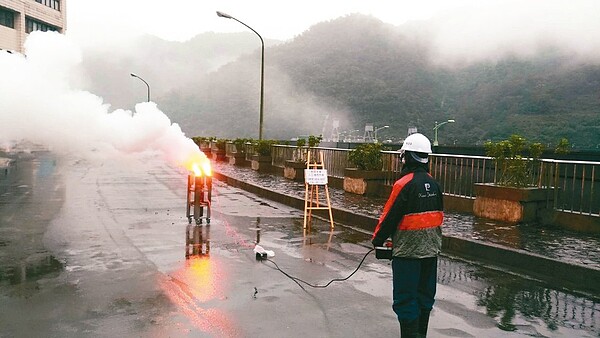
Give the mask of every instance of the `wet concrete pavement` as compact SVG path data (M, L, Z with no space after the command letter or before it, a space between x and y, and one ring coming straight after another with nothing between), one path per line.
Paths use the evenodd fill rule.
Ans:
M332 283L328 288L301 288L274 267L272 262L257 262L252 250L257 240L265 249L275 251L273 261L288 274L314 284L325 284L332 279L347 277L370 249L368 232L339 225L332 231L325 222L316 220L309 232L302 232L302 212L214 181L211 226L189 226L185 214L186 173L153 158L112 161L66 159L56 160L48 153L39 153L36 157L18 160L0 180L0 337L79 337L83 336L206 337L398 337L398 325L391 309L391 269L387 261L378 260L370 253L361 267L348 281ZM430 337L597 337L600 333L600 305L597 298L571 293L555 286L466 262L442 257L439 264L438 295L430 327Z

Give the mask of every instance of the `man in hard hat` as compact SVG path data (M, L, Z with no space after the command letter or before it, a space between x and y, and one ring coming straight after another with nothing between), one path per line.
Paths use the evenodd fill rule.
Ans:
M372 245L381 247L390 236L392 240L393 308L400 323L401 338L425 337L436 291L437 265L437 257L441 250L442 239L441 226L443 222L443 198L440 186L428 172L428 155L432 152L430 140L422 134L416 133L406 138L400 151L403 165L400 179L395 182L390 196L385 205L372 238Z

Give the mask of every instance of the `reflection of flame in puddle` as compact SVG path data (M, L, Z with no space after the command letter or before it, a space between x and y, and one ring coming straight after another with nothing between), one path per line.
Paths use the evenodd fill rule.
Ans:
M186 263L184 267L170 274L170 279L163 282L161 286L165 293L181 312L185 314L193 324L197 328L212 335L228 337L239 337L243 336L226 312L215 307L215 303L209 306L209 302L226 298L223 291L224 282L227 278L214 260L207 257L191 257Z

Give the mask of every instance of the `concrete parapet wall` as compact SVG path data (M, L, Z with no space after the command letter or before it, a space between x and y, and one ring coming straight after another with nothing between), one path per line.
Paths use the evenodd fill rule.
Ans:
M472 213L475 199L467 197L450 195L444 194L444 207L445 211L451 211L461 213Z
M543 222L550 224L557 224L564 228L582 233L600 234L600 217L584 215L573 212L552 211L547 213L550 219L544 219Z

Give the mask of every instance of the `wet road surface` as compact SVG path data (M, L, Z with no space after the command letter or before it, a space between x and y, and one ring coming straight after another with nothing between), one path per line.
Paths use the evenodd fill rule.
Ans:
M191 337L398 337L398 325L391 309L391 269L387 261L376 260L371 253L356 274L346 281L333 283L327 288L301 288L267 261L257 262L252 250L256 242L276 254L272 259L286 273L311 283L323 285L334 278L344 278L352 272L370 248L369 234L362 230L339 226L331 231L325 222L316 219L309 232L302 231L302 212L215 182L211 226L189 226L185 214L185 192L187 173L152 158L111 161L68 159L54 159L49 153L38 153L36 158L20 158L0 180L0 337L7 337L97 337L133 336L154 337L178 336ZM472 263L441 257L439 266L438 295L430 326L430 337L595 337L599 335L600 307L597 297L572 294L558 286L523 278L506 271L491 270Z

